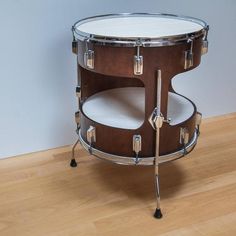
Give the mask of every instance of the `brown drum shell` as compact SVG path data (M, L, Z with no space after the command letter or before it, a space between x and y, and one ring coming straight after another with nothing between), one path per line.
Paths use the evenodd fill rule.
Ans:
M81 100L84 101L90 96L101 91L113 88L134 86L135 87L145 87L145 119L143 124L140 128L133 130L121 129L107 126L94 122L84 115L81 107L81 135L86 142L86 132L90 125L96 127L96 141L94 148L107 153L123 156L135 156L132 147L133 135L138 134L142 135L142 150L139 156L146 157L155 156L155 132L148 121L148 119L156 106L157 92L157 70L161 70L162 83L161 98L161 112L166 119L167 117L168 90L172 91L171 80L175 75L197 67L200 63L202 43L202 37L194 38L193 47L193 66L185 71L184 66L184 52L190 49L190 44L187 42L171 46L157 47L140 47L140 53L143 57L144 65L142 75L134 75L133 67L134 59L134 55L136 55L136 48L132 47L114 47L89 44L88 48L94 50L95 60L94 62L95 66L94 70L85 69L83 56L85 51L85 43L78 40L78 78L81 79ZM162 155L174 152L183 148L183 146L180 142L180 128L188 128L190 140L192 138L195 130L196 108L194 104L195 111L192 117L180 124L174 126L164 123L161 129L160 144L160 154Z
M96 143L92 146L97 149L106 153L123 156L135 156L133 149L133 135L138 134L142 136L142 150L140 153L140 157L149 157L155 155L155 132L149 123L145 123L139 128L134 130L128 129L124 129L116 128L104 125L96 122L88 118L83 112L82 107L81 108L81 134L84 141L88 143L86 139L87 131L90 126L95 127L96 131ZM187 128L189 132L190 141L193 136L195 130L196 108L194 104L194 114L187 120L179 124L172 126L166 123L164 123L161 129L160 140L160 154L163 155L167 154L172 153L183 148L183 144L180 144L180 128Z
M152 71L160 68L171 76L184 72L188 70L192 70L200 64L202 44L202 37L193 39L193 66L188 69L184 69L184 52L190 49L190 43L184 42L174 45L170 46L150 47L140 47L140 53L143 57L143 75L136 76L145 81L146 74L151 70ZM104 74L114 76L135 77L133 69L134 67L134 57L137 53L136 51L136 47L125 47L107 46L97 45L89 42L87 48L94 51L94 69L91 70L84 65L84 54L86 51L86 45L84 41L77 41L78 61L79 65L83 67L96 73Z

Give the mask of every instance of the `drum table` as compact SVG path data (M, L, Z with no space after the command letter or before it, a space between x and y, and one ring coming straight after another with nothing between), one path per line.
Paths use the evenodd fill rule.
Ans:
M174 91L171 81L173 77L180 73L194 69L200 64L201 56L207 52L208 48L207 36L209 28L205 22L195 18L164 14L156 14L136 13L134 14L114 14L91 17L76 22L72 28L73 37L72 50L77 56L78 78L78 84L76 88L76 93L78 97L78 110L75 114L77 129L78 139L72 149L72 157L70 165L73 167L77 166L74 155L75 148L78 142L93 155L118 164L133 165L153 165L155 170L157 205L154 217L161 218L158 164L177 159L186 155L193 149L197 142L201 119L201 115L192 101Z

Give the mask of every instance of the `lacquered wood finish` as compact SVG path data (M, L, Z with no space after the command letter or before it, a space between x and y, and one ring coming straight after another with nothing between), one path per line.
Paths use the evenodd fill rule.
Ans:
M79 64L78 69L79 76L81 77L82 101L86 101L86 98L100 91L113 88L133 86L145 86L145 119L143 125L136 130L129 130L114 128L99 124L91 120L81 112L81 130L83 139L86 140L86 132L90 125L96 127L96 142L94 145L95 148L104 152L124 156L135 156L132 147L132 139L134 134L140 134L142 137L142 150L140 154L142 157L155 156L155 132L148 121L148 119L156 106L157 76L157 70L160 69L162 73L162 94L161 111L165 118L167 114L168 91L172 91L171 80L177 74L188 71L184 69L184 52L190 49L190 43L184 43L172 46L158 47L140 47L140 53L143 57L144 62L143 75L134 75L133 69L134 65L134 55L136 55L136 48L132 47L119 47L103 46L88 44L88 48L94 50L95 59L94 63L95 67L94 70L90 70L84 66L84 60L83 56L85 51L85 43L78 41L78 60ZM164 123L161 129L160 145L160 151L161 155L167 154L179 150L184 146L179 143L179 135L181 126L188 129L190 136L190 140L193 135L195 127L196 106L195 111L192 117L180 124L174 126ZM202 38L196 38L193 43L193 66L187 70L193 69L199 65L201 57Z

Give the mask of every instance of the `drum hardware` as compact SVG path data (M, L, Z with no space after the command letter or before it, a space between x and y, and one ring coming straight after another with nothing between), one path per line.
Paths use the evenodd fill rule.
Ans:
M139 158L139 153L141 150L141 146L142 142L141 135L134 135L133 138L133 150L135 153L136 154L135 159L135 165L136 165L138 164L140 159Z
M196 39L197 38L202 36L207 26L206 22L203 21L196 18L177 15L172 14L152 13L153 14L145 13L121 13L119 14L108 14L106 15L89 17L75 22L74 27L74 33L77 40L83 40L86 38L90 37L92 42L97 45L107 46L130 47L136 47L136 39L120 37L115 38L110 36L103 36L84 32L79 30L79 26L85 22L93 21L97 19L98 20L108 17L120 17L125 16L123 17L136 16L145 16L162 17L176 19L188 20L194 23L201 25L203 29L192 33ZM163 38L158 37L154 38L145 37L143 41L143 47L154 47L169 46L174 45L181 44L188 39L188 35L183 34L181 35L174 35Z
M92 154L99 158L103 160L109 161L117 164L126 165L136 165L135 163L135 159L134 157L126 156L120 156L113 154L107 153L99 150L95 148L92 149ZM185 149L181 149L177 151L176 152L164 155L161 155L159 160L159 164L165 163L167 162L176 160L184 156L183 154ZM192 138L188 144L186 146L186 152L189 153L193 150L197 142L198 137L196 128ZM151 156L152 157L146 157L144 158L140 157L138 162L137 165L153 166L155 157ZM90 146L88 144L83 138L81 134L81 130L79 128L79 135L78 137L83 148L88 151Z
M199 112L197 112L196 117L196 127L198 137L200 134L200 126L202 118L202 114Z
M185 155L187 154L186 147L186 146L189 142L189 132L187 128L182 128L181 126L180 131L180 144L183 144L184 150L183 148L184 152L184 156Z
M154 130L158 129L157 128L158 126L159 128L162 127L164 120L164 118L162 114L160 113L159 117L158 114L158 109L157 107L155 108L154 109L151 115L148 120L149 120L149 122Z
M184 68L185 70L188 69L193 66L193 41L194 37L192 36L188 39L188 43L190 44L190 49L187 51L185 51L185 55Z
M164 122L168 124L170 124L172 119L171 118L167 118L167 119L162 122Z
M77 54L77 46L78 44L75 38L75 26L72 26L71 31L72 29L72 38L73 36L72 45L72 52L76 54Z
M71 167L77 167L77 163L75 159L75 149L78 144L80 140L78 138L76 142L73 146L72 149L72 158L70 164Z
M203 55L207 53L208 51L208 43L207 36L208 38L209 25L207 25L207 27L205 29L205 34L202 42L202 46L201 55Z
M80 111L76 111L78 112L75 112L75 121L78 126L80 123Z
M158 219L162 218L162 214L160 206L160 195L159 176L159 171L160 151L160 128L162 127L164 118L162 114L161 113L161 88L162 84L161 75L161 70L158 70L157 73L157 90L156 113L155 120L154 125L155 123L156 138L155 157L154 161L155 171L155 177L156 197L156 209L154 215L154 217Z
M78 144L80 141L80 139L78 138L74 145L73 145L72 149L72 153L70 165L72 167L77 167L77 163L75 159L75 149ZM77 129L76 127L76 132L79 137L80 124L80 111L76 111L78 112L75 112L75 118Z
M72 167L77 167L77 163L75 159L75 149L79 142L79 137L73 146L72 149L72 153L70 165ZM77 110L79 111L75 112L75 117L76 127L76 131L77 135L79 135L80 125L80 110ZM80 86L77 86L76 89L76 95L78 98L78 104L80 104L81 90Z
M94 69L94 51L90 49L88 49L89 40L87 38L85 41L85 48L86 50L84 54L84 65L89 69Z
M143 73L143 56L140 55L140 45L139 45L135 48L137 48L137 53L134 57L134 74L137 75L142 75ZM139 44L138 42L137 44Z
M79 99L81 96L81 88L82 87L78 86L76 88L76 95Z
M96 141L96 132L95 127L92 126L91 125L87 131L87 140L89 144L89 153L92 154L92 147L93 143L97 142Z

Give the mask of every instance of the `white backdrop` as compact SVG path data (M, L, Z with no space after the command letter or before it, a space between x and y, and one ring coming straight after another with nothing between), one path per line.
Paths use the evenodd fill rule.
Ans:
M39 1L25 0L1 0L0 5L0 117L0 158L12 156L56 147L73 143L76 137L75 132L74 113L76 109L75 87L76 83L76 58L71 52L71 34L70 29L72 24L79 19L89 16L100 14L123 12L160 12L187 15L200 18L210 23L209 39L210 43L209 53L202 58L202 62L199 68L178 77L175 81L175 87L177 91L192 99L196 104L205 117L219 115L236 111L236 80L234 72L236 68L236 46L235 42L236 34L236 0L218 0L212 1L200 0L196 1L182 0L151 0L147 1L121 0L117 1L105 0L96 1L88 0L43 0Z

